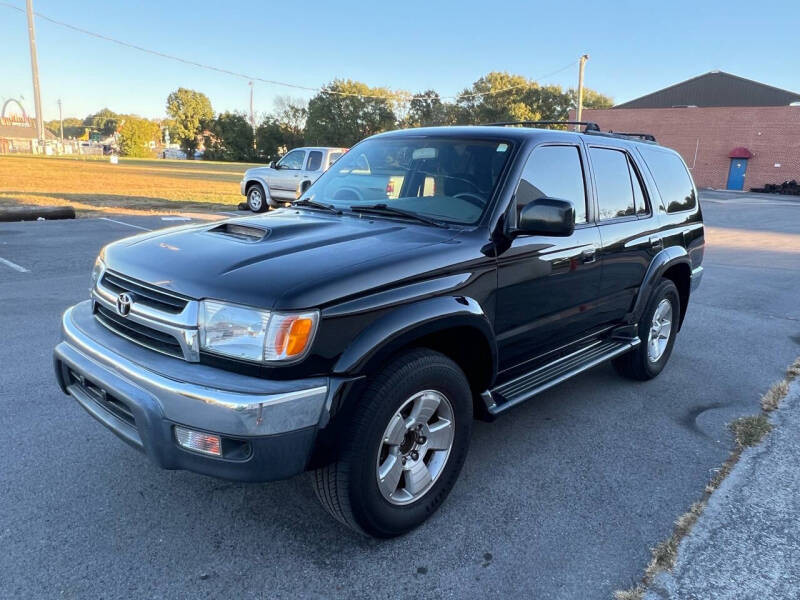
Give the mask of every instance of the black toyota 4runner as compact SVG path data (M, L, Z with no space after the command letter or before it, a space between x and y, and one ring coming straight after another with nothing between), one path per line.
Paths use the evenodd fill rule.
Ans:
M54 350L58 384L98 420L161 467L244 481L273 481L309 470L320 502L340 522L365 533L386 538L407 532L433 514L454 486L466 457L473 418L491 419L556 384L611 358L621 375L640 380L652 379L665 367L702 271L704 229L695 187L682 159L673 151L631 135L602 133L590 123L582 133L526 127L491 126L417 129L379 134L356 145L290 206L263 215L145 233L105 246L97 260L91 277L91 299L70 308L63 316L63 340Z

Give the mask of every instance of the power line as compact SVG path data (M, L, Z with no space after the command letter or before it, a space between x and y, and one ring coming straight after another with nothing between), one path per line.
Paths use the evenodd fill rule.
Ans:
M399 92L393 95L381 94L362 94L301 85L280 81L267 79L202 63L151 49L88 30L56 19L35 11L36 16L55 25L66 28L91 37L109 42L145 53L191 66L224 74L251 81L313 92L352 97L408 101L416 99L426 99L457 100L499 94L523 87L527 87L528 83L524 83L495 90L450 96L412 95ZM573 67L578 61L576 60L552 72L539 77L534 81L539 81L553 76ZM4 6L20 12L26 12L21 8L8 2L0 0L0 6Z

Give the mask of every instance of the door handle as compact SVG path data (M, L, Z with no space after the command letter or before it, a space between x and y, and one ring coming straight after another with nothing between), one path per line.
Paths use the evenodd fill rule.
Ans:
M583 263L591 263L595 262L596 258L596 249L594 247L583 250L581 254L581 258Z

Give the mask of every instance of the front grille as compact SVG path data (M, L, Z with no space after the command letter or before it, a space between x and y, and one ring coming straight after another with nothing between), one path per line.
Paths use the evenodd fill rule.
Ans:
M77 385L97 404L124 422L134 427L136 426L133 414L127 405L103 389L88 380L84 377L70 370L69 373L71 384Z
M107 271L101 279L101 285L116 295L127 292L135 296L136 302L154 309L178 315L186 307L188 300L176 295L167 293L159 289Z
M99 303L95 303L95 318L103 325L114 332L139 344L161 353L180 358L184 358L181 347L177 339L169 334L146 326L120 316Z

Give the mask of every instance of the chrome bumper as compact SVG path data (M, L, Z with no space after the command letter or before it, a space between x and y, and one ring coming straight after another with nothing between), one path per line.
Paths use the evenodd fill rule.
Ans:
M63 341L55 348L55 358L73 371L112 393L124 402L138 403L144 399L156 406L163 417L175 423L235 436L253 436L270 435L315 426L320 422L328 395L329 383L327 377L292 381L273 381L239 374L160 355L136 345L106 330L96 322L92 314L90 300L66 310L62 320ZM68 384L62 383L62 387L69 393Z
M292 476L304 471L313 451L318 429L327 424L332 396L340 390L342 379L321 377L290 381L269 380L235 373L158 354L111 332L96 322L90 300L66 310L62 319L62 340L54 349L54 365L59 386L95 418L132 446L142 451L158 466L168 469L183 469L223 478L244 481L269 481ZM222 456L202 455L177 445L174 428L178 425L219 435L222 441Z

